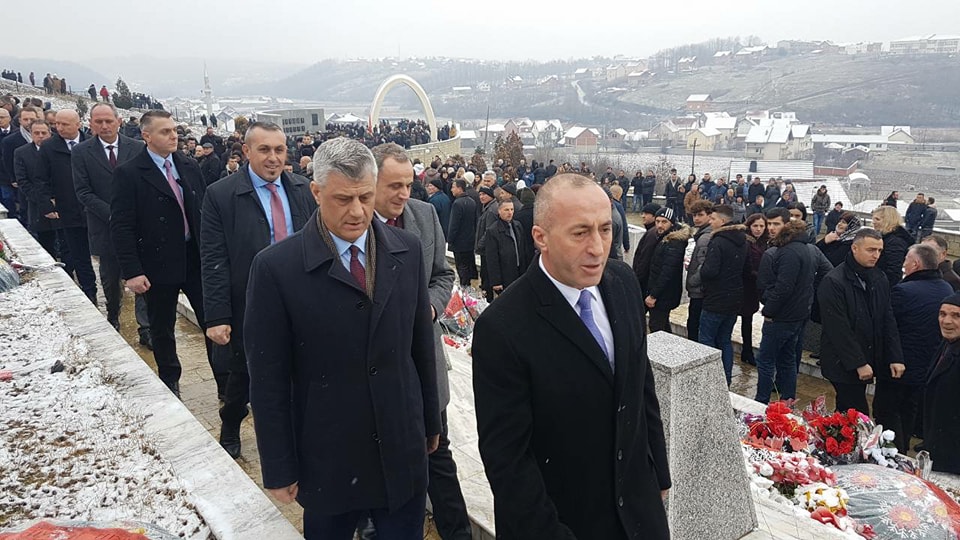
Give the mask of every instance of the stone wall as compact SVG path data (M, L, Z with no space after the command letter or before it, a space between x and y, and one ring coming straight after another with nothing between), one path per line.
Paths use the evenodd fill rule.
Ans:
M461 138L458 136L451 139L444 141L431 142L426 144L413 146L406 151L411 160L419 158L423 163L428 165L437 154L443 159L450 156L461 154Z

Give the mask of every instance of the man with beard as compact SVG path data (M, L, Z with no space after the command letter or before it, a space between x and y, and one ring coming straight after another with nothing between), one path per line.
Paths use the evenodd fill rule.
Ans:
M658 240L652 258L649 276L648 289L644 291L645 296L644 303L649 311L650 323L650 332L663 331L670 333L669 315L671 310L679 306L682 294L683 278L683 259L688 242L693 234L687 225L677 223L677 214L670 208L662 208L656 212L655 224Z
M640 239L638 243L633 261L633 268L641 288L645 294L648 289L648 284L650 269L650 265L658 240L658 236L655 223L656 219L656 213L661 209L660 205L653 203L649 203L643 207L641 215L643 220L644 234Z

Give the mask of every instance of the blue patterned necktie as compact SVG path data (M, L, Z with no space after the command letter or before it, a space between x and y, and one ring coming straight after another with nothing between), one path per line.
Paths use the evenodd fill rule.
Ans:
M608 361L610 357L603 337L594 319L591 302L593 297L590 291L585 289L581 291L577 304L580 309L580 313L579 317L602 350Z

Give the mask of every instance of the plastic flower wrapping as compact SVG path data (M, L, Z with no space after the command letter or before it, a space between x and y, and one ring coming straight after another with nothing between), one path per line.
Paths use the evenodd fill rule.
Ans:
M443 313L439 318L440 323L447 335L468 340L472 335L474 323L488 305L483 294L472 287L464 288L455 286L451 293L451 297ZM454 339L447 342L453 346L462 345L459 340Z

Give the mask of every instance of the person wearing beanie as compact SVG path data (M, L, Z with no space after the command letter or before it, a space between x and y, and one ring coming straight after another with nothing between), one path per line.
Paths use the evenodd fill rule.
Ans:
M439 177L435 177L426 185L426 189L428 196L428 202L435 207L444 235L444 240L448 236L452 202L448 195L443 190L443 184Z
M692 235L690 228L684 224L677 225L677 215L673 208L666 207L657 211L655 219L655 228L658 239L652 258L649 276L649 290L643 291L646 295L644 303L649 312L650 319L649 324L650 332L663 331L671 333L669 318L670 311L680 305L683 283L683 260L688 242Z
M477 222L476 231L476 240L475 253L480 256L480 266L479 271L481 283L481 290L484 291L486 300L489 302L493 300L493 293L492 286L489 279L485 248L486 232L499 218L498 212L499 204L496 197L496 194L492 187L482 186L479 190L479 197L482 205Z
M866 397L866 386L876 379L880 381L878 389L886 382L899 381L905 370L899 332L891 303L890 289L883 272L877 265L884 242L881 234L877 230L864 228L856 234L851 250L845 261L832 270L822 281L817 292L823 329L821 356L821 371L836 389L836 410L843 412L853 408L866 415L870 413Z
M650 269L650 265L658 240L655 223L656 214L661 208L660 204L650 203L643 206L641 214L645 231L638 243L632 264L634 271L645 297L648 289L648 281Z
M960 391L960 320L960 294L956 293L944 298L939 308L938 319L942 341L926 377L923 411L924 448L930 453L933 462L932 470L960 475Z

